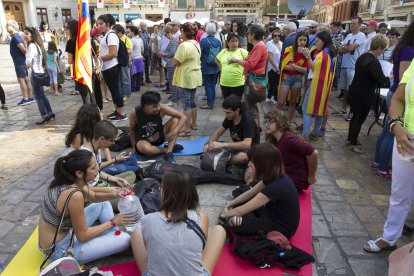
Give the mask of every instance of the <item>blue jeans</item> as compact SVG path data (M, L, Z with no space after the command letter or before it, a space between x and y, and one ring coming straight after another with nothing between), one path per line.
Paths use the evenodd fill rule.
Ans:
M306 137L309 136L312 122L312 116L314 116L315 120L313 131L315 133L319 133L323 120L323 116L308 114L307 111L307 107L310 94L310 86L308 86L308 88L306 92L302 107L303 117L303 129L302 136Z
M388 165L392 155L393 146L394 142L394 136L389 130L388 124L388 120L386 120L382 131L377 139L376 145L375 158L375 162L379 164L379 170L383 172L388 172ZM389 108L391 99L393 92L389 91L386 100L387 108Z
M129 171L136 172L138 169L137 161L136 157L131 155L131 156L128 157L127 160L121 163L119 163L113 164L102 169L102 171L111 175L116 175L125 172Z
M120 91L121 91L123 96L131 96L131 83L130 70L130 66L128 65L126 66L121 66L121 74Z
M74 254L74 258L80 263L86 263L112 255L126 250L130 245L130 236L122 231L120 235L116 236L114 232L119 228L114 227L104 232L100 235L88 241L82 243L77 240L75 235L73 244ZM107 222L114 217L113 209L108 200L104 202L89 204L84 210L87 226L91 228L95 221L99 220L100 224ZM50 257L52 261L57 259L63 257L68 250L70 245L70 239L73 229L71 229L66 237L56 243L55 251Z
M213 107L214 105L216 94L215 88L217 83L217 78L218 74L203 74L203 78L205 89L206 94L207 98L207 104L209 107Z
M36 101L38 108L42 118L44 118L53 114L53 112L48 99L44 93L44 91L43 86L37 86L34 84L33 77L31 77L31 83L33 90L34 97Z
M169 89L171 92L171 101L175 103L177 103L180 99L179 93L176 86L172 85L174 72L175 72L175 67L167 67L166 70L167 80L169 84Z

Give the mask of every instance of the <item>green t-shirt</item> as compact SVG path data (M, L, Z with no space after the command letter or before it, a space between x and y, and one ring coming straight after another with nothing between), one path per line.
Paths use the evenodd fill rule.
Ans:
M216 57L218 61L220 61L222 67L221 72L220 85L228 87L237 87L245 84L245 79L243 74L244 72L244 67L240 65L235 63L231 64L228 64L228 60L232 58L240 59L245 60L249 53L244 49L240 48L234 51L230 51L227 49L223 49Z
M174 56L174 58L181 63L175 70L173 78L173 85L178 87L190 89L194 89L202 85L201 63L200 58L200 48L198 44L195 40L191 40L180 43Z
M405 105L404 122L404 126L405 128L408 132L413 133L414 131L414 61L412 61L408 69L405 71L403 76L400 82L400 84L406 84L405 91Z

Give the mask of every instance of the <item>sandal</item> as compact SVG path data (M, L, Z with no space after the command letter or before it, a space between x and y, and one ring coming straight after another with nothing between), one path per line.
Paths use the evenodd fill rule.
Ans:
M198 126L196 125L194 126L189 127L193 130L198 130Z
M365 153L359 146L355 145L352 145L347 148L355 153L360 154L365 154Z
M178 135L180 137L190 137L191 135L191 130L189 131L182 130L184 131L180 131Z
M375 253L379 252L383 250L392 250L396 248L397 246L396 244L397 240L393 240L389 241L382 238L379 238L375 240L369 240L365 245L364 243L363 249L367 252L371 253Z

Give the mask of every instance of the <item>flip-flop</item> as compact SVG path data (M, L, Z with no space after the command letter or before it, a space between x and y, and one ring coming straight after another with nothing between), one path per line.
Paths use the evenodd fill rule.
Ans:
M351 145L347 148L350 150L355 153L360 154L365 154L365 152L358 146Z
M191 131L185 132L187 131L180 131L178 135L180 137L188 137L192 136Z

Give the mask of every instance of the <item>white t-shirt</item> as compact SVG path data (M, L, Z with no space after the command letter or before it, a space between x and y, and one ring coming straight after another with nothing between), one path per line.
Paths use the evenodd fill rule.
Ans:
M137 59L142 58L142 52L144 49L143 40L138 36L136 36L131 39L133 46L132 55L132 59Z
M107 33L106 33L104 37L101 39L100 44L100 57L107 55L109 52L109 46L115 45L117 46L117 50L118 52L119 43L119 39L117 35L112 31L111 31ZM117 65L118 65L118 61L117 57L114 57L114 58L108 61L103 61L102 71L103 69L103 71L111 68ZM109 42L107 44L106 40L107 41Z
M42 52L40 47L35 43L30 43L28 47L28 49L25 56L26 58L26 65L31 66L31 69L36 73L44 73L44 71L42 65Z
M356 34L352 33L348 34L342 43L343 46L353 45L352 44L356 43L359 45L353 51L349 53L344 53L342 61L341 68L351 69L355 70L355 65L356 61L363 52L364 54L364 45L366 41L366 38L364 33L360 32Z
M365 45L364 44L365 52L366 52L370 50L372 38L376 35L376 32L372 32L367 35L367 39Z
M280 61L281 52L282 46L283 45L281 41L280 40L277 46L273 40L266 42L266 47L268 52L272 53L273 60L277 67L279 65ZM267 72L268 72L273 69L276 73L276 67L275 69L269 61L267 63Z

